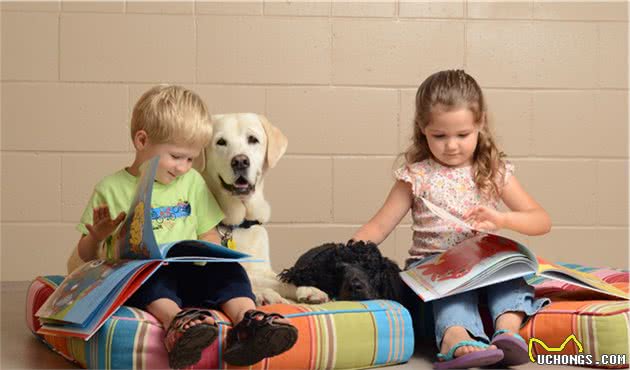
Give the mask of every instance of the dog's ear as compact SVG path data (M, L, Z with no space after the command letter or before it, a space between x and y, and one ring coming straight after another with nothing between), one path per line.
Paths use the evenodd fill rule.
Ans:
M201 149L201 152L197 158L193 159L193 168L202 173L206 170L206 148L213 144L209 142L205 147ZM216 120L223 115L218 114L213 115L215 116L210 116L210 122ZM212 123L210 129L208 133L211 141L212 139Z
M203 147L199 156L193 160L192 167L200 173L204 173L206 166L206 147ZM212 141L212 122L218 119L224 115L210 115L209 119L211 123L210 130L208 134ZM211 145L210 141L207 146Z
M204 147L201 151L200 155L193 160L192 167L198 171L199 173L203 173L205 171L206 163L206 158L205 151L206 153L206 148Z
M258 115L267 136L267 145L266 160L268 168L273 168L285 152L288 145L288 139L281 131L270 123L264 115Z

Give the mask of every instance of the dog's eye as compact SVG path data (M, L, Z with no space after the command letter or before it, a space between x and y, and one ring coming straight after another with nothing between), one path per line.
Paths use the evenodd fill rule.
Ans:
M250 135L249 137L248 135L248 143L251 144L255 144L259 143L259 140L254 136Z
M220 146L224 146L228 144L227 143L225 139L221 138L216 142L216 145Z

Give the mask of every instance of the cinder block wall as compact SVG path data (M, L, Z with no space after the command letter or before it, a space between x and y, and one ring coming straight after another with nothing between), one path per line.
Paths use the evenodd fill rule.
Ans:
M519 237L548 259L624 267L628 264L628 16L626 2L552 3L545 1L501 2L290 2L73 2L2 2L1 263L3 281L30 279L39 274L64 273L66 257L79 238L74 227L97 179L130 163L132 154L127 125L132 105L144 90L160 81L182 84L201 93L213 113L250 111L264 114L289 137L289 152L270 173L265 188L273 209L270 231L273 263L277 270L288 266L306 249L326 241L344 241L380 207L392 183L392 160L409 143L415 88L434 70L465 67L484 86L500 143L517 166L518 179L551 214L554 224L551 234L536 238ZM410 241L409 217L382 245L386 254L402 263Z

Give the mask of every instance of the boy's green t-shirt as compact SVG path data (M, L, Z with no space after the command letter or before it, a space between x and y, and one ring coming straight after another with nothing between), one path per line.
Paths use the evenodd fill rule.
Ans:
M209 191L201 175L192 168L189 172L175 179L172 183L165 185L158 182L154 183L151 202L152 212L152 225L156 240L159 244L181 240L194 239L212 229L225 217L215 199ZM93 224L93 209L102 205L108 205L111 217L115 218L120 212L128 212L134 196L138 179L123 169L104 178L97 184L76 228L81 233L87 235L88 231L84 224Z

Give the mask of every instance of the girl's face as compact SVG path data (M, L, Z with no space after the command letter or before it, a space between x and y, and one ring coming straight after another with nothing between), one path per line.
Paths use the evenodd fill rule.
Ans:
M464 108L448 111L441 109L433 108L431 115L431 120L429 124L421 130L427 138L429 148L434 158L443 165L449 167L462 167L472 165L474 152L477 146L480 125L475 124L473 112L470 109Z

